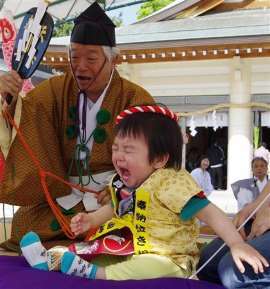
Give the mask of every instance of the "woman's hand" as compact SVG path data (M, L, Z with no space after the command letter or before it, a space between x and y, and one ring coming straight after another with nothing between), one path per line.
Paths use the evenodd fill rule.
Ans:
M265 208L269 208L268 204L269 200L265 202L269 197L270 191L270 182L268 182L261 193L259 195L254 201L243 208L234 218L233 222L237 229L243 222L244 222L257 207L262 205L262 207L261 208L256 214L257 215L255 219L258 218L257 222L254 225L252 235L248 238L252 238L256 233L258 235L262 233L260 232L265 232L265 230L269 229L268 220L263 220L263 216L260 216L260 212L265 212L270 217L270 213L267 211L263 209ZM243 227L240 232L240 233L245 240L247 238ZM263 206L262 204L264 202ZM260 229L258 228L261 227Z
M248 244L244 242L239 242L234 244L230 247L232 256L235 263L237 267L241 273L244 273L245 269L244 264L243 266L243 261L249 264L253 269L256 274L264 272L264 267L268 267L269 265L266 259L256 250L251 246Z
M258 211L256 214L256 216L252 224L251 230L249 235L246 239L250 240L261 235L270 229L270 207L268 206L266 206Z
M255 208L255 207L254 203L249 203L251 204L246 205L243 209L236 214L233 219L233 223L237 229L242 225L247 218L248 218ZM247 238L244 228L244 226L239 232L243 239L246 240Z

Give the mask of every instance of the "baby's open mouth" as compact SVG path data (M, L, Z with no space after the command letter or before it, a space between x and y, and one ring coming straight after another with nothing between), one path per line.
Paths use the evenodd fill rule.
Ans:
M124 181L127 181L129 179L130 175L130 174L129 170L128 170L124 168L119 168L120 172L121 179Z

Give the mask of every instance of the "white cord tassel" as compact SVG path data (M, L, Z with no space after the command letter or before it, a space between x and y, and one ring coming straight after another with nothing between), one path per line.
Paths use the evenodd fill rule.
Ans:
M198 133L197 132L195 128L195 121L193 116L192 115L190 122L190 128L189 129L191 133L190 132L191 136L195 137L194 136Z
M217 119L216 110L214 110L212 114L213 125L213 129L215 132L218 128L219 127L217 123Z

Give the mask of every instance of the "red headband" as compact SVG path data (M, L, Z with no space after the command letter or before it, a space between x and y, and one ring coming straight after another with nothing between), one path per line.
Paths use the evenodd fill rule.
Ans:
M178 120L178 116L172 111L167 108L162 107L157 105L141 105L143 106L138 106L132 107L121 112L116 118L116 124L117 124L128 115L135 113L142 112L150 112L162 114L168 117L177 122Z

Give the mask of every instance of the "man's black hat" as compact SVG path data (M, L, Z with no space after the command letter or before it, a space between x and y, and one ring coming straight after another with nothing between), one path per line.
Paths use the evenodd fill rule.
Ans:
M101 45L113 47L116 45L115 40L115 26L114 24L97 2L95 2L90 6L83 12L74 20L74 27L71 36L71 42L83 44Z

